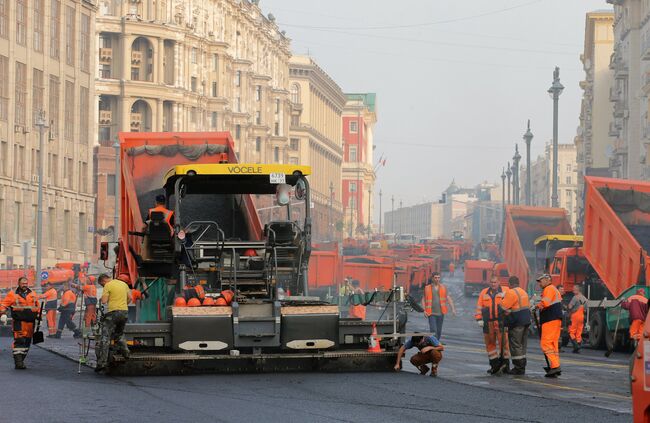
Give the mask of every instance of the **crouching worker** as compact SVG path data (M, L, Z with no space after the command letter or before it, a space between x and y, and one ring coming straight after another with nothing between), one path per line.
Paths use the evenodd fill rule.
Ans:
M106 369L109 363L109 353L111 345L114 342L117 349L127 359L130 353L124 335L125 326L128 320L128 304L131 300L130 288L125 281L129 280L127 275L121 275L116 279L111 280L108 275L103 274L99 278L99 282L103 289L103 294L101 298L102 305L107 305L107 311L104 315L101 322L101 337L96 349L97 359L97 364L95 371L100 372Z
M401 360L404 355L405 351L414 347L418 348L419 352L412 357L410 361L420 372L424 376L429 370L428 364L432 364L430 376L435 377L437 374L438 363L442 360L442 351L445 349L435 336L413 336L403 345L399 349L394 369L398 372L401 368Z

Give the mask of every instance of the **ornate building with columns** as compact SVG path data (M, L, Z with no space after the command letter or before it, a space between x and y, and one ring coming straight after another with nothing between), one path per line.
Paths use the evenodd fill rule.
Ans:
M119 131L231 131L240 162L288 162L290 153L288 132L290 123L289 76L290 41L278 27L272 14L264 16L257 1L235 0L206 0L199 2L188 0L100 0L96 31L97 39L96 59L98 64L96 86L97 102L96 165L95 186L97 195L96 220L97 233L96 246L105 236L110 239L114 216L115 172L114 144Z

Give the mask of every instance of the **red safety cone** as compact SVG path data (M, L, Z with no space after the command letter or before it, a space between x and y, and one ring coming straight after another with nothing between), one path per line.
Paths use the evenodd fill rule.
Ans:
M380 337L379 339L377 335L376 323L372 323L372 331L371 335L369 339L368 352L374 353L378 353L382 352L379 341L380 341Z

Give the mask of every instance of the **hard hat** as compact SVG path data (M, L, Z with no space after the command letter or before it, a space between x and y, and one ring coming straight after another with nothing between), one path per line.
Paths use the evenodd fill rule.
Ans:
M536 281L539 281L543 279L551 279L551 277L550 275L545 273L546 274L543 274L536 278Z
M229 304L233 301L234 297L234 292L230 290L223 290L221 294L227 304Z
M176 297L174 301L174 306L179 307L184 307L187 305L185 299L182 297Z
M218 306L227 306L228 304L226 300L222 297L218 297L215 301L215 305Z
M257 256L257 252L253 249L248 249L244 252L243 256L248 257L253 257Z
M188 301L187 302L187 306L190 307L196 307L201 306L201 301L197 298L192 298Z
M205 298L203 301L203 306L211 306L215 305L215 300L211 297L205 297Z

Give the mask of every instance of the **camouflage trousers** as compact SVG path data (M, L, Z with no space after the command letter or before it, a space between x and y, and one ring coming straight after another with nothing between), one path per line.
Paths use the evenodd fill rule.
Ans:
M102 318L100 327L101 333L96 346L97 364L98 369L99 368L108 366L111 344L115 344L116 350L126 357L129 357L129 351L124 334L125 325L128 320L128 312L119 310L107 313Z

